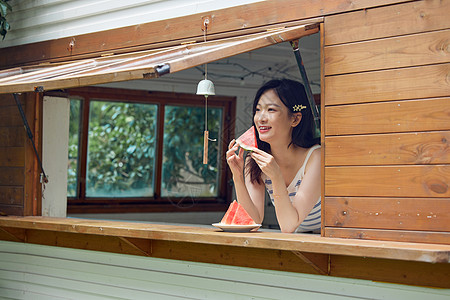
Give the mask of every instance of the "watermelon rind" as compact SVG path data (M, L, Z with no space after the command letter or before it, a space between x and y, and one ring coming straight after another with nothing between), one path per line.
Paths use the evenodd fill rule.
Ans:
M255 127L251 126L248 130L241 135L236 141L239 145L239 146L245 150L249 151L253 151L257 147L256 134Z
M247 151L254 151L255 147L250 146L240 142L238 139L237 142L241 148L242 148Z

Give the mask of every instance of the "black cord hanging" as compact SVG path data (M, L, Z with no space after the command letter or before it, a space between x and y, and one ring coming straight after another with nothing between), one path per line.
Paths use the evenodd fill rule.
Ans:
M28 137L29 138L31 142L36 156L43 175L43 181L44 183L48 183L48 178L43 168L42 162L39 155L35 145L34 138L26 118L25 114L21 105L17 94L13 93L14 98L17 105L23 121Z

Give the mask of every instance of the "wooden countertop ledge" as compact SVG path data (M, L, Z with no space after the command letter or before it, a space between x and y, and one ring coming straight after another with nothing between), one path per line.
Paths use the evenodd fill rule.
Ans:
M146 223L96 220L72 218L34 217L5 216L0 218L0 230L9 234L14 234L14 229L62 232L120 237L183 242L257 248L339 255L390 259L434 263L450 263L450 245L415 243L334 238L330 238L309 234L286 234L278 232L271 232L261 231L245 233L237 233L223 232L219 229L212 227L167 225Z

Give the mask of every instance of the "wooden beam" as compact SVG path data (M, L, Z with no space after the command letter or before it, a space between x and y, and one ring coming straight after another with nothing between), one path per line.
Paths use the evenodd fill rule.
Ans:
M292 251L292 254L293 253L306 263L315 269L319 274L324 275L328 275L329 273L329 269L330 255L324 254L309 253L305 252L296 251Z
M237 233L223 232L212 227L183 226L128 222L43 217L24 217L8 216L0 218L0 226L27 229L32 229L40 231L54 231L75 234L87 234L95 236L102 236L135 238L170 241L227 246L231 246L316 253L380 258L413 261L421 261L433 263L450 263L450 245L420 244L393 242L328 238L310 234L287 234L276 232L261 232Z
M150 240L131 238L119 237L119 239L123 241L127 244L139 251L141 251L144 256L151 256L152 252L152 247L151 245L152 241Z
M74 36L0 49L0 68L7 68L36 62L53 61L57 59L77 59L97 56L101 54L122 53L178 44L188 41L203 39L202 24L202 18L207 15L211 15L211 25L208 31L209 37L219 34L228 34L232 31L245 30L271 25L276 27L281 24L339 13L403 2L402 0L355 0L351 1L342 0L317 1L313 0L272 0L218 10L165 20ZM75 46L68 50L68 45L74 40Z

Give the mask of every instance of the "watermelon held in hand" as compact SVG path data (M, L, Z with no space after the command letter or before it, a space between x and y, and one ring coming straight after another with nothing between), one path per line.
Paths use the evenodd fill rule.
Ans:
M235 200L230 204L230 205L227 211L222 219L220 223L222 224L229 225L257 225L254 221L241 205Z
M239 137L236 141L239 145L242 148L248 151L252 151L254 148L258 148L257 143L255 129L255 127L253 126L250 128Z

